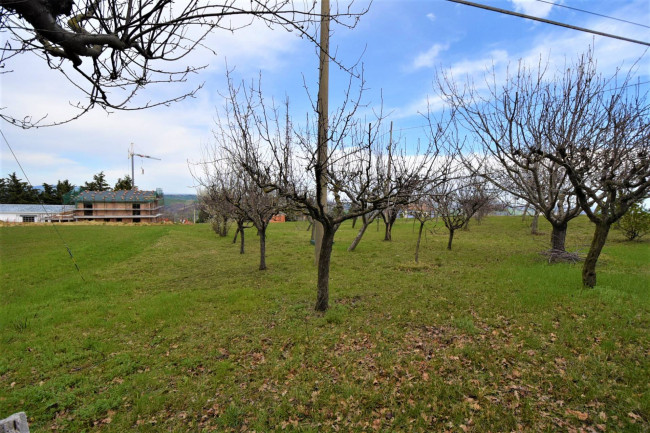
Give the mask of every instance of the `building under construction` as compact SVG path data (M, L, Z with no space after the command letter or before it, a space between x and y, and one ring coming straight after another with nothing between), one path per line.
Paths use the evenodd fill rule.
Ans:
M162 218L162 210L164 203L164 197L161 189L154 191L144 191L133 189L135 190L103 191L84 191L71 195L69 202L75 205L72 214L73 221L90 221L136 223L145 222L160 222Z

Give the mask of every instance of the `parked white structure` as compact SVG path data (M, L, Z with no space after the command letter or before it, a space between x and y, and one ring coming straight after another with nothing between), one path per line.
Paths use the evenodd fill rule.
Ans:
M15 223L46 222L53 220L56 221L67 221L72 220L71 213L74 208L74 205L51 205L29 204L0 204L0 221Z

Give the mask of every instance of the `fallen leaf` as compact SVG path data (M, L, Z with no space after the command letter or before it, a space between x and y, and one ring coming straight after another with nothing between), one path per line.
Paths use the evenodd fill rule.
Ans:
M566 414L576 416L579 420L584 421L588 419L588 414L580 411L567 409L566 412Z

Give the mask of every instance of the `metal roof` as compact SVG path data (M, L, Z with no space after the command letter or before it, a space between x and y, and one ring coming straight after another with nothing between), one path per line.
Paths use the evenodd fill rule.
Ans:
M29 204L0 204L0 213L7 214L7 213L14 214L26 213L27 214L56 214L73 210L75 206L63 205L51 205Z
M138 203L151 202L162 196L155 191L129 190L120 190L118 191L83 191L73 198L75 203L84 202L119 202Z

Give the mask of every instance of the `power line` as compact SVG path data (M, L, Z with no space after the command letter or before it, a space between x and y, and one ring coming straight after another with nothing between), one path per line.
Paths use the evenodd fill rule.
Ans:
M650 42L646 42L598 31L575 26L560 22L525 14L472 2L464 0L446 0L448 1L500 13L520 17L558 26L570 29L589 33L597 35L643 45L650 46Z
M606 18L626 23L647 28L650 28L650 26L630 21L610 16L589 11L569 6L564 5L559 3L553 3L552 1L542 0L536 0L536 1L553 5L559 7L573 10L589 14Z
M84 282L86 281L76 261L70 248L67 243L62 236L55 224L51 223L52 228L53 228L64 245L79 275ZM27 182L30 188L34 189L33 185L29 179L25 171L13 150L2 130L0 130L0 134L15 160ZM47 215L51 220L52 216L45 207L43 202L39 197L38 199L39 203Z

